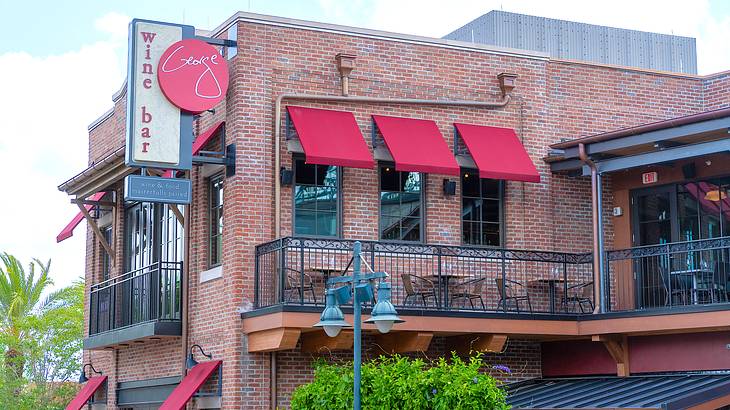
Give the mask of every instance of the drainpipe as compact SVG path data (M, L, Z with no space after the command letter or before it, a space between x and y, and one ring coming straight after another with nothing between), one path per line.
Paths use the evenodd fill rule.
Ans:
M600 303L595 303L594 314L603 311L603 299L601 291L601 270L601 257L600 234L601 225L599 208L600 204L600 180L595 163L587 156L584 143L580 143L578 147L579 149L579 157L582 162L590 168L591 172L592 221L593 237L593 271L594 297Z
M273 137L274 141L274 193L275 215L274 238L279 237L281 233L281 209L280 205L281 189L280 185L281 159L280 145L281 135L281 114L283 101L303 100L329 102L339 102L373 104L423 105L479 108L492 109L505 107L511 100L511 92L515 85L517 74L499 73L498 78L502 95L501 101L493 102L462 100L440 100L397 98L386 98L344 95L340 96L334 95L301 94L287 93L279 95L275 100L274 129ZM343 94L349 91L349 86L343 85ZM348 78L353 66L351 65L344 78ZM338 61L347 61L342 56ZM347 54L347 58L355 58Z
M184 241L183 270L181 274L181 316L182 361L181 374L183 378L186 374L187 370L186 363L188 351L188 310L189 291L190 257L191 219L191 214L192 200L191 203L185 206L183 226ZM191 179L191 171L186 171L186 178Z

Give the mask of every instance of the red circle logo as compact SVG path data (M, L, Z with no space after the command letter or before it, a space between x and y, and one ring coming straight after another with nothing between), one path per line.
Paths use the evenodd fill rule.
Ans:
M158 65L157 75L161 90L170 102L184 111L198 113L214 107L225 97L229 79L227 63L224 57L212 46L200 40L194 39L186 39L177 42L170 46L163 54Z

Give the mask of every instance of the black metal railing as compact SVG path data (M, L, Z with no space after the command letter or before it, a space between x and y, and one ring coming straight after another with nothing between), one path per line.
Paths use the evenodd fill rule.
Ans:
M392 302L399 307L439 310L470 310L530 313L590 313L594 308L591 253L568 253L451 246L362 241L363 269L386 272L393 287ZM352 272L349 266L354 240L318 239L285 237L256 247L255 272L255 308L282 304L295 305L324 305L324 285L328 278Z
M181 296L180 283L182 268L182 262L158 262L91 286L90 299L89 334L91 335L150 321L180 321Z
M648 309L661 309L700 305L727 303L730 289L730 237L719 238L637 247L606 252L606 289L607 307L612 311L622 311Z

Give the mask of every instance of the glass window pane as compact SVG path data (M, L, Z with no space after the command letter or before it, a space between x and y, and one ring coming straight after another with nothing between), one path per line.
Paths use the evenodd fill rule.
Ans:
M416 172L411 172L405 173L405 172L401 175L403 187L403 191L410 192L420 192L421 188L420 173Z
M315 176L316 170L316 166L311 164L305 164L305 162L302 158L295 161L295 176L296 174L295 183L300 184L315 185L316 181Z
M477 171L466 171L462 173L462 195L469 197L477 197L480 195L479 176Z
M381 191L400 191L400 173L394 170L394 167L390 166L381 166L380 172L380 185Z
M397 217L381 216L380 221L380 226L381 238L384 239L394 240L399 239L400 235L400 219Z
M667 220L670 216L670 204L669 195L665 193L641 196L638 199L638 209L639 221L660 221Z
M295 208L300 209L307 209L316 210L316 205L317 188L312 186L295 186L295 192L294 196Z
M316 165L317 181L317 185L322 186L336 187L338 180L337 172L338 168L334 166L322 165Z
M401 216L400 207L400 198L401 194L396 192L381 192L381 215L392 216Z
M401 222L401 240L416 241L420 241L420 218L404 218Z
M317 212L317 228L316 234L326 236L336 236L337 232L337 214L334 212Z
M317 210L320 211L337 212L337 188L335 187L329 188L319 187L316 188L317 192Z
M298 210L298 208L295 212L295 234L306 235L316 235L316 212L312 211Z
M472 222L464 221L462 229L462 240L464 244L480 245L479 232L479 227L477 222Z
M400 193L401 203L399 214L401 216L419 216L420 210L420 193Z
M482 200L473 198L462 198L462 219L466 221L478 221L481 213L481 204Z
M491 246L500 246L500 228L499 224L483 223L482 226L482 245Z
M497 223L500 221L499 208L499 200L485 199L482 202L482 222L493 222Z
M481 179L482 190L481 195L482 197L487 198L499 199L500 189L499 190L500 185L500 181L492 179Z

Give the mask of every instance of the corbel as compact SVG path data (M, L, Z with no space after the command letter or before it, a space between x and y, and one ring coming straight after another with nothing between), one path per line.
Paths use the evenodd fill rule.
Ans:
M104 249L108 254L111 260L113 265L115 265L115 255L109 243L105 239L103 234L93 218L91 216L86 206L82 203L78 202L77 205L84 217Z
M615 362L617 369L617 376L622 377L630 376L628 338L624 335L592 335L592 341L597 342L602 342Z

